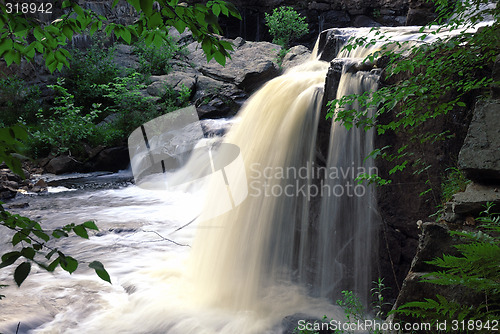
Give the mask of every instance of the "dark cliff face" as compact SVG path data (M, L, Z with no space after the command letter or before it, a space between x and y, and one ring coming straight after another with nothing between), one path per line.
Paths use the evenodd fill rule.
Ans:
M395 150L404 145L408 145L407 151L413 153L407 157L409 166L402 172L390 175L389 171L394 167L394 163L381 159L375 160L380 177L393 180L391 184L377 188L378 211L380 215L378 260L373 275L374 281L378 277L384 278L384 283L392 289L387 291L392 299L397 296L417 250L419 230L416 221L427 219L438 210L436 206L440 205L441 182L447 168L455 166L458 154L463 144L471 118L471 111L458 108L427 123L422 130L438 133L448 129L453 135L451 139L431 145L422 144L411 140L412 134L403 132L389 132L375 137L375 148L391 147ZM329 61L334 58L342 36L336 28L322 33L319 39L319 54L321 59ZM327 101L335 98L337 87L342 69L340 62L332 61L326 80L324 106ZM318 150L321 156L326 154L329 131L329 121L323 120L318 131ZM382 123L390 123L401 110L399 106L390 113L382 114L378 121ZM397 85L404 77L398 78L399 81L388 81L382 74L381 85ZM425 172L418 172L422 168L419 164L420 160L431 166ZM430 187L434 188L432 192L426 192ZM370 70L370 68L360 70Z
M290 6L306 18L309 25L309 34L303 37L298 43L312 47L319 33L324 30L337 27L388 26L415 25L422 25L428 23L433 17L433 8L423 0L316 0L312 1L272 0L227 0L236 6L242 15L242 21L232 18L220 17L220 23L227 38L234 38L240 37L250 41L272 41L265 23L265 13L271 13L274 8L282 6ZM113 22L124 24L129 24L133 22L137 15L133 7L124 0L120 0L116 7L112 8L111 2L100 0L87 0L80 3L83 8L90 9L101 15L105 16ZM205 2L202 0L187 0L191 4ZM42 18L46 21L54 18Z
M309 1L273 0L229 0L239 8L243 20L221 18L221 24L227 37L231 38L242 37L247 40L258 41L271 41L265 22L265 13L271 13L274 8L282 6L290 6L306 18L309 25L310 33L302 38L298 43L312 47L317 37L321 31L332 28L339 27L386 26L421 25L428 23L433 17L433 8L426 5L420 0L321 0ZM203 2L199 0L194 0L190 3Z

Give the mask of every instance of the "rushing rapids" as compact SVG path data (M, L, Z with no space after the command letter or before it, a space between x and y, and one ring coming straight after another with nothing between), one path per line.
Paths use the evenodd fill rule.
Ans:
M60 205L51 208L66 212L43 211L48 205L40 195L39 206L31 206L31 215L61 225L69 219L96 219L103 232L86 243L73 239L65 246L84 262L96 258L105 263L113 279L112 287L98 281L88 271L71 277L59 271L52 277L40 270L18 290L8 288L2 293L16 297L1 302L8 311L1 313L0 331L10 332L21 322L20 333L281 333L280 323L285 316L301 313L342 319L343 313L330 303L344 290L352 290L366 302L369 294L376 243L377 216L374 188L357 185L355 179L360 171L370 171L374 162L365 158L373 150L373 133L357 129L347 130L338 123L332 123L328 153L325 165L316 165L316 142L326 76L330 63L314 58L269 82L247 101L223 142L239 147L246 171L235 176L237 183L246 182L248 193L244 201L230 210L221 209L219 188L208 187L201 192L186 193L172 190L146 191L134 186L116 190L64 193L44 198ZM335 61L340 67L340 78L334 97L377 90L378 73L371 70L353 71L353 66L381 47L377 44L367 48L358 48L352 52L342 51ZM388 30L396 40L418 40L418 27ZM352 34L370 35L369 29L338 29L338 41L344 42ZM37 296L32 307L40 311L35 315L29 312L29 306L19 304L29 299L23 291ZM286 170L288 174L278 177L278 170ZM316 57L324 59L324 49Z

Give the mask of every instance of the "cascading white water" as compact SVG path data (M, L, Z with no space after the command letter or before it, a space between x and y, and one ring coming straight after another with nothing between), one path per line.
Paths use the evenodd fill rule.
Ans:
M262 297L279 282L290 283L298 240L301 220L307 219L308 195L299 189L306 189L309 181L307 174L302 177L295 173L312 161L324 81L328 67L327 62L311 61L270 82L251 98L240 115L241 120L227 136L226 141L239 146L246 165L249 189L248 198L237 208L208 222L201 223L194 245L191 269L198 288L197 297L206 302L230 308L243 309L261 309L264 313L266 308L262 303ZM217 210L218 196L210 191L206 210Z
M314 155L319 106L318 91L323 85L328 63L313 60L270 82L249 101L242 112L239 125L232 130L225 141L239 146L245 160L250 194L243 204L237 208L202 225L198 232L191 260L191 270L197 289L196 297L200 303L231 309L268 311L263 302L269 291L281 285L300 282L314 295L335 300L342 290L353 290L367 306L372 279L372 263L376 260L378 219L374 186L357 185L356 177L363 173L376 174L373 159L366 159L374 148L374 132L356 128L348 130L338 122L332 122L327 165L322 167L314 167ZM370 66L363 66L369 70L358 70L367 57L378 50L388 41L381 41L363 47L340 51L335 61L342 66L336 97L375 91L378 85L379 73ZM421 42L417 27L398 29L388 29L384 32L394 41ZM377 37L377 31L366 29L340 29L344 42L351 34L361 34L369 39ZM319 220L311 222L309 212L311 196L321 196ZM206 210L217 210L217 194L210 191ZM321 172L324 177L318 184L314 183ZM372 115L375 110L367 110L368 116ZM427 36L428 40L437 36ZM359 105L349 107L358 109Z
M339 122L332 122L329 149L329 154L326 171L331 177L326 176L325 187L332 190L333 196L322 196L321 209L318 227L319 232L314 290L319 295L334 299L340 297L340 292L344 290L353 291L367 306L372 276L372 264L376 259L376 238L377 216L375 192L374 186L358 185L356 178L359 174L364 172L373 174L375 169L373 159L366 159L374 148L374 141L373 130L367 131L355 128L348 130ZM352 94L360 94L376 90L378 83L378 74L367 72L347 73L348 66L344 65L337 92L337 99ZM359 105L354 104L352 108L359 109ZM370 110L369 117L374 112Z
M337 172L338 177L329 176L319 180L314 158L322 91L329 63L315 60L296 68L269 82L247 102L225 140L239 147L244 160L248 189L247 199L234 209L216 218L198 223L193 248L159 247L152 249L137 242L135 233L120 241L129 245L129 237L135 236L133 256L126 256L126 249L112 270L113 287L79 283L69 288L95 291L91 304L83 313L76 309L86 304L79 300L76 308L63 311L50 311L44 318L47 322L33 333L211 333L280 333L280 322L283 317L301 312L341 319L344 315L322 298L308 298L308 293L322 297L335 298L341 289L350 289L367 298L371 280L370 257L376 247L372 238L377 221L373 188L365 188L361 196L349 196L347 191L354 191L354 179L361 168L367 169L372 162L364 159L373 147L372 133L356 129L346 130L336 122L332 126L328 161L322 172ZM376 75L369 72L352 73L349 68L352 59L345 61L336 97L376 89ZM193 217L178 221L160 231L165 235L186 244L191 242L191 230L187 228L174 232ZM329 193L321 198L319 220L310 220L314 215L310 207L321 180ZM156 206L176 203L179 193L167 193L170 196L154 195ZM403 28L395 31L401 40L416 39L418 28ZM152 214L147 202L139 208L133 201L128 212L146 217ZM128 188L109 195L117 197L116 203L132 199L136 189ZM208 190L207 209L219 212L218 193ZM374 48L361 48L339 57L364 59ZM184 200L182 212L197 215L195 206ZM114 233L94 239L101 249L106 248L105 239L114 237ZM107 219L117 219L119 209L108 213ZM92 282L89 274L79 281L73 277L78 282ZM369 29L361 29L358 33L367 35ZM172 216L170 211L156 215ZM344 35L357 31L345 29Z

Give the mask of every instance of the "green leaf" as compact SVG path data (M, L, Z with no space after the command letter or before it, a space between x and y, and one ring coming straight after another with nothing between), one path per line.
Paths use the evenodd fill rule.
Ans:
M152 13L153 7L153 0L140 0L140 7L141 9L147 17L150 17Z
M175 20L173 23L173 25L177 30L179 33L183 33L185 30L187 26L186 23L180 20Z
M98 22L93 22L95 23L92 23L90 30L89 32L92 37L97 30L99 26L98 23Z
M16 269L14 273L14 277L16 284L20 287L29 274L31 269L31 263L29 262L23 262L23 263L19 265Z
M36 253L34 249L31 247L26 247L22 249L21 254L23 256L28 259L33 260L34 257Z
M226 57L220 52L215 52L214 54L214 58L220 65L225 66L226 62Z
M88 229L99 230L97 226L94 221L87 221L82 224L84 227Z
M78 261L75 259L69 256L65 256L63 253L59 252L58 251L59 255L60 263L61 268L70 273L70 274L74 272L78 267Z
M238 10L235 5L230 2L226 2L225 4L227 7L231 15L236 18L240 20L242 19L242 18Z
M59 257L57 258L46 268L49 272L53 272L58 265L60 264L61 258Z
M23 232L19 231L20 232L15 233L13 237L11 242L13 246L15 246L26 239L26 235Z
M63 34L69 39L67 40L71 40L74 32L73 33L73 29L67 25L65 25L62 29Z
M16 64L20 64L21 54L13 49L11 49L4 54L4 58L7 64L7 66L10 66L14 61Z
M121 35L122 39L128 44L132 43L131 42L131 34L129 30L125 28L122 32Z
M52 236L56 238L57 239L63 237L68 237L68 235L65 231L58 229L56 229L52 234Z
M53 249L44 257L48 260L57 252L57 249Z
M161 47L163 43L163 39L161 35L162 34L156 33L154 34L153 45L157 47Z
M218 4L214 4L212 7L212 11L214 15L219 16L219 15L221 11L221 6Z
M8 156L4 156L4 161L8 168L13 172L19 176L24 179L25 177L22 167L21 162L15 157L11 155L6 155Z
M162 25L163 23L162 17L161 17L160 13L155 13L149 18L148 23L148 27L151 29L153 29Z
M138 13L141 9L141 4L139 0L128 0L128 1L136 10Z
M48 235L42 231L40 230L34 230L32 231L34 235L35 235L41 239L45 241L49 241L50 239L49 235Z
M6 37L2 37L4 38L0 41L0 55L2 55L7 51L12 49L13 47L13 42L10 38Z
M78 5L74 3L73 6L73 10L77 13L79 17L84 16L84 12L82 8Z
M21 253L17 251L13 251L2 255L2 261L0 264L0 268L3 268L12 264L21 256Z
M212 51L213 45L211 39L207 37L206 36L203 40L202 44L202 48L204 52L207 57L212 55Z
M89 264L89 267L95 270L96 274L103 280L108 282L111 283L111 281L110 277L108 273L105 269L102 263L98 261L93 261L93 262Z
M81 237L87 239L89 238L88 234L84 226L80 225L78 225L74 227L73 230L75 233L76 234Z

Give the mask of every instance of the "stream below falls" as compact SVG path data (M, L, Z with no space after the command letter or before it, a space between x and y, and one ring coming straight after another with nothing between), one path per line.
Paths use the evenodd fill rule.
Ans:
M100 229L87 240L74 236L58 240L57 247L80 262L78 270L71 275L59 268L52 274L33 266L31 274L19 289L12 279L13 266L1 271L0 282L10 285L0 291L6 297L1 300L0 333L17 333L207 333L279 333L283 317L300 312L314 314L320 318L324 313L333 316L339 311L324 300L307 297L298 287L288 286L277 287L266 297L269 308L254 312L208 307L197 303L197 298L190 293L191 278L185 270L196 228L195 223L186 226L200 213L202 200L199 192L150 191L142 189L126 181L132 178L131 172L124 171L116 174L73 175L74 178L62 179L45 194L20 196L5 205L28 203L29 207L9 211L27 216L42 223L44 228L51 229L73 222L78 224L93 219ZM102 261L111 276L112 285L100 280L87 265L94 260ZM8 251L9 235L0 235L1 251Z

